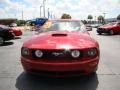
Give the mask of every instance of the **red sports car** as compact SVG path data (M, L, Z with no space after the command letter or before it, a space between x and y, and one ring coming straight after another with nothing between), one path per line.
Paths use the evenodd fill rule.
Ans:
M22 28L18 27L11 27L11 31L13 31L14 35L17 36L21 36L22 34L22 30L23 32Z
M101 26L97 28L97 32L98 34L107 33L111 35L120 33L120 22L111 22L113 23L109 23L105 25Z
M93 39L90 36L86 30L85 26L78 20L54 20L52 21L48 21L44 24L39 33L39 34L33 37L24 43L21 49L21 62L25 71L29 73L39 73L40 75L57 76L69 76L85 74L90 74L96 72L98 66L99 60L99 46L97 42Z
M9 28L12 33L13 31L14 36L21 36L22 35L22 31L23 31L21 27L17 27L16 25L16 27L10 26L11 27L4 25L0 25L0 27L5 28Z

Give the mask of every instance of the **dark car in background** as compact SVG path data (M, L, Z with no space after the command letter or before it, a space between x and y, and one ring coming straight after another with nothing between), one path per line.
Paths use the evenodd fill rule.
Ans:
M5 27L4 25L0 25L0 45L1 45L6 41L13 39L14 39L14 35L12 31L11 31L9 27Z
M7 25L9 26L5 25L0 25L0 27L4 29L9 28L10 31L13 32L14 36L20 36L24 33L22 31L24 30L20 27L16 26L13 26L9 25L11 26Z
M37 31L41 29L39 28L49 19L45 18L35 18L37 19L30 20L29 23L33 26L32 29L33 31Z
M107 33L111 35L120 33L120 22L111 22L113 23L109 23L105 25L101 26L97 28L97 33L101 35L103 33Z
M46 18L37 18L32 20L31 19L30 23L36 25L42 26L48 19Z

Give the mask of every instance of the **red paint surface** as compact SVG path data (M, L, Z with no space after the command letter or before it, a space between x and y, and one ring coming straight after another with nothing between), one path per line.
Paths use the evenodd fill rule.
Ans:
M40 34L35 36L28 40L23 44L23 48L24 47L31 49L57 49L55 50L64 49L82 49L93 48L97 48L98 52L99 52L99 46L97 42L93 39L92 39L88 33L89 32L83 33L77 32L59 31L60 32L53 31L49 31L51 32L41 33ZM31 58L28 58L21 56L21 61L23 66L26 71L29 71L33 69L35 70L44 71L56 71L60 72L67 71L80 71L82 70L86 72L87 73L91 73L97 70L97 68L99 60L99 53L98 54L95 58L83 58L86 60L78 60L70 61L58 60L47 60L38 60L38 61Z

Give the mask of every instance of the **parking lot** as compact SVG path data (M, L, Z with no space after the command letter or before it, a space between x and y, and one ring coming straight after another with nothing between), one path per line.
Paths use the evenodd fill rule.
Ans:
M94 27L93 31L90 31L91 36L99 42L100 48L100 60L99 67L97 73L93 77L81 76L81 77L61 79L57 78L42 78L34 76L32 77L28 77L23 71L23 69L20 62L20 50L22 45L24 41L31 37L31 36L35 34L35 32L33 31L25 31L23 36L21 38L17 38L8 42L4 43L6 44L2 46L0 46L0 90L120 90L120 35L99 35L96 33L96 29Z

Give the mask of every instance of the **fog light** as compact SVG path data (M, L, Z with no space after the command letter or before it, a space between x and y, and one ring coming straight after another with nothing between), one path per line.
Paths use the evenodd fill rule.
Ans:
M97 50L95 49L89 49L87 53L89 56L95 56L97 54Z
M72 50L74 51L71 51L71 56L74 58L78 58L80 55L80 51L76 50Z
M43 56L43 52L40 50L36 50L35 52L35 56L41 58Z
M21 50L21 54L25 56L28 56L29 54L29 49L27 48L22 48Z

